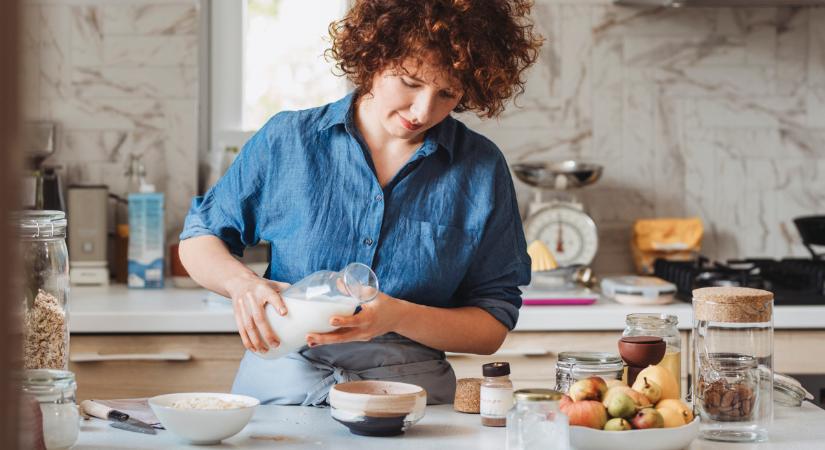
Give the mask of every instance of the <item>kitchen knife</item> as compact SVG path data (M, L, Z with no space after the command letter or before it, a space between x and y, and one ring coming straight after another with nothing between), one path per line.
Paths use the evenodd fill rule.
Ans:
M92 400L86 400L81 403L81 409L88 415L102 419L111 421L113 427L130 431L148 434L156 434L155 428L139 420L132 418L127 414Z

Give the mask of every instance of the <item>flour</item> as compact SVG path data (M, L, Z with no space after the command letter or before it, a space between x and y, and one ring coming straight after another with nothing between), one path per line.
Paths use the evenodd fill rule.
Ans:
M324 333L332 331L338 328L329 325L330 318L334 316L349 316L354 314L359 302L352 298L343 296L329 297L321 295L308 300L285 297L283 298L288 312L286 316L281 316L271 305L267 305L265 311L268 320L281 344L276 348L270 348L268 352L256 354L266 359L274 359L297 350L306 344L306 335L312 333Z

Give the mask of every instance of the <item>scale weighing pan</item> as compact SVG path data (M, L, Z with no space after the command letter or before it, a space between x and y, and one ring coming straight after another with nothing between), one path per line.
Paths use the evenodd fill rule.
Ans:
M523 182L534 187L559 190L582 187L594 183L601 177L603 169L601 165L570 160L558 162L525 162L512 164L512 168L517 177Z

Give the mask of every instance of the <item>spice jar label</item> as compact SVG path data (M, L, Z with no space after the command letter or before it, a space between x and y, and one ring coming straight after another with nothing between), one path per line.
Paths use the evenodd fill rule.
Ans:
M507 413L513 406L513 391L510 389L492 388L481 385L480 394L480 413L482 416L495 417L505 417Z

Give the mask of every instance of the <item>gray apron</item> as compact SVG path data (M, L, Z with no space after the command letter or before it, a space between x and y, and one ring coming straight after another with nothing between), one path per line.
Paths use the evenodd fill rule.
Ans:
M453 403L456 382L455 375L443 352L427 347L394 333L390 333L367 342L356 342L318 346L313 348L303 347L298 351L273 360L267 360L247 351L242 360L232 388L233 393L247 395L257 398L264 404L316 406L326 405L329 390L334 384L359 380L380 380L404 382L421 386L426 390L428 404Z

